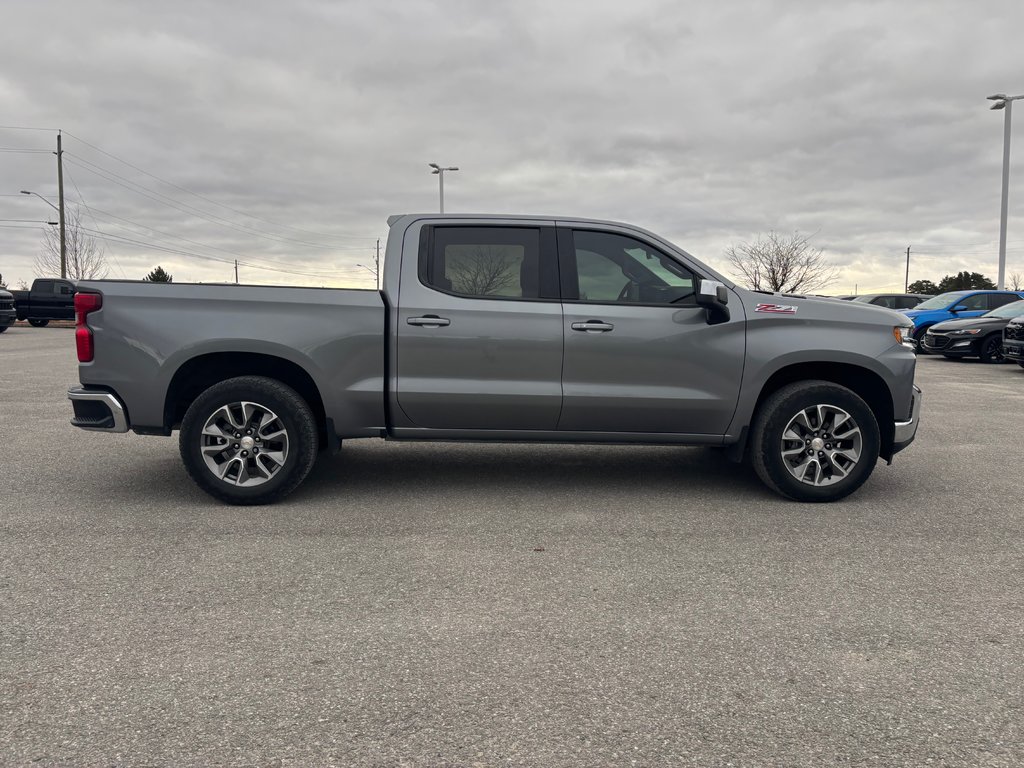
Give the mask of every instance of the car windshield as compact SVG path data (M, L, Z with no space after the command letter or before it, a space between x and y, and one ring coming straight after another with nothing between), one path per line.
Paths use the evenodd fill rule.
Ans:
M943 309L947 307L956 300L963 297L964 294L957 292L951 292L938 295L919 304L913 309L918 310Z
M1024 315L1024 300L1020 300L1005 305L989 312L984 315L984 317L1004 318L1005 319L1012 318Z
M875 297L875 295L864 295L860 296L857 296L851 299L852 301L866 303L870 303Z

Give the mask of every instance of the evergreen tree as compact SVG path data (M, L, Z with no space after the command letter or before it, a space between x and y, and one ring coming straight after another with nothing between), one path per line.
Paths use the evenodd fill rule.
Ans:
M938 286L939 291L942 292L977 289L995 289L996 287L992 281L980 273L974 272L961 271L955 275L947 275L940 282Z
M150 272L144 279L144 281L152 282L169 283L173 282L173 276L165 271L159 264L155 269Z

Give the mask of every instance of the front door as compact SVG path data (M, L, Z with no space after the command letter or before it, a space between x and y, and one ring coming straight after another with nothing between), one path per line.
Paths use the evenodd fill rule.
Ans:
M709 326L704 310L695 304L695 288L701 276L654 246L628 235L606 231L560 228L558 241L564 303L563 407L558 430L645 433L724 434L736 408L744 358L744 318L741 306L733 307L730 321Z
M441 430L555 430L561 405L562 311L558 296L557 253L553 226L526 226L435 225L423 228L417 265L403 265L397 322L397 400L402 413L417 427Z

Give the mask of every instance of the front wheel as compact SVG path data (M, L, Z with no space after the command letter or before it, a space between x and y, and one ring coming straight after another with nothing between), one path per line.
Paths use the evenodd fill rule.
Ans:
M880 448L880 431L873 412L859 396L845 387L826 381L805 381L786 385L768 397L758 410L752 429L751 457L755 471L766 485L782 495L801 502L824 502L838 500L854 492L867 480L874 468Z
M34 327L40 328L48 326L49 320L47 319L29 319L29 324Z
M182 422L180 436L180 454L190 475L201 488L219 500L236 505L266 504L278 500L294 490L307 476L317 457L318 437L315 418L308 404L295 390L274 379L256 376L243 376L221 382L204 391L189 407Z
M921 328L913 335L915 350L917 354L926 355L931 354L924 348L924 338L928 328Z
M1004 362L1004 356L1002 350L1002 338L1001 334L993 334L983 340L981 344L980 358L982 362L990 364L995 364Z

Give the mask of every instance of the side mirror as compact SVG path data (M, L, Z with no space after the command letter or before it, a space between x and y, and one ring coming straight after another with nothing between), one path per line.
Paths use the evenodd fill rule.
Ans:
M967 311L968 309L969 308L965 305L962 304L955 306L951 311L955 313L958 312Z
M696 298L697 304L705 308L708 324L716 324L728 321L730 317L730 313L727 307L728 299L728 290L722 282L713 280L700 280Z

